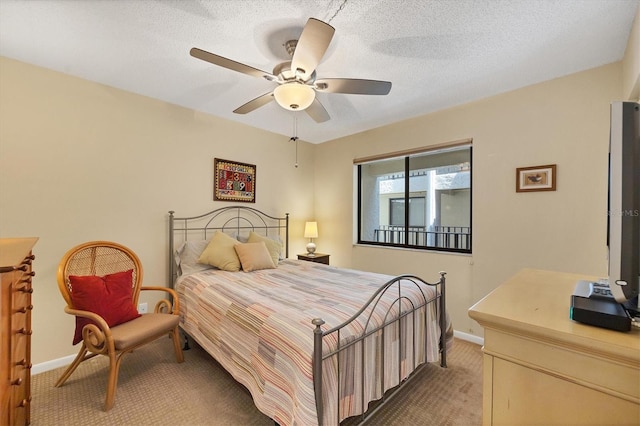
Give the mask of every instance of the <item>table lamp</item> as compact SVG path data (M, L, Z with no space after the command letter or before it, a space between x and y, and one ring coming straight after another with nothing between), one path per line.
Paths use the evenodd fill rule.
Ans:
M315 256L316 246L313 242L313 238L317 238L318 236L317 222L313 221L314 222L306 222L305 225L304 237L310 239L310 242L306 246L308 256Z

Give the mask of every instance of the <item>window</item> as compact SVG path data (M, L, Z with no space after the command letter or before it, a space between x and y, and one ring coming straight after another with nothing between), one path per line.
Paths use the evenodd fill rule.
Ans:
M425 226L425 218L423 214L421 214L425 209L426 198L422 196L422 197L409 197L410 221L411 219L410 226ZM392 198L390 201L390 224L393 226L404 226L405 220L405 198Z
M373 160L356 161L358 180L358 243L471 253L471 145L464 145Z

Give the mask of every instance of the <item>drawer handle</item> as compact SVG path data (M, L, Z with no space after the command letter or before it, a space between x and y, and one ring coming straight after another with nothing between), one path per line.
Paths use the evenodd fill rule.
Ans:
M16 310L17 313L26 313L31 310L33 309L33 305L29 305L27 306Z
M28 335L32 335L32 330L26 330L25 328L21 328L16 332L19 334Z
M31 263L31 261L27 261L29 262L24 262L19 266L4 266L0 267L0 273L4 273L11 272L18 270L25 272L28 270Z
M23 380L21 379L23 378L18 378L16 379L12 381L11 380L11 385L18 386L20 386L21 385Z
M31 282L31 277L32 277L36 275L35 271L32 270L23 274L20 280L20 282ZM17 268L20 269L22 268Z
M26 407L30 401L30 399L23 399L18 406L19 407Z
M22 287L17 289L19 291L25 293L29 293L29 294L33 293L33 288L25 286Z
M25 359L23 359L17 362L16 363L17 366L24 366L26 370L27 369L31 369L32 368L32 364L31 363L27 363L27 360Z

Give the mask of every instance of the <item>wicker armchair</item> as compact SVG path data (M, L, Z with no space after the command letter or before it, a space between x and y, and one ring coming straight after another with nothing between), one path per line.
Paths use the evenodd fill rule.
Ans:
M98 355L106 355L109 359L109 376L104 410L108 411L113 407L120 364L124 355L167 334L172 338L177 362L182 363L184 359L179 340L178 328L179 316L179 303L176 293L171 289L163 287L142 287L143 270L139 257L129 249L119 244L106 241L93 241L76 246L66 253L59 264L57 276L59 289L67 304L65 308L66 313L76 316L76 341L81 339L82 344L76 358L55 384L56 387L62 386L80 364L84 361ZM109 326L106 314L101 316L91 311L79 309L81 297L89 288L93 288L111 293L110 289L117 286L104 285L99 281L97 286L82 284L88 281L102 280L106 277L119 276L125 274L131 282L131 305L125 308L132 310L135 318L117 325ZM138 316L136 308L141 290L154 290L167 292L172 299L162 299L156 304L154 313ZM124 304L128 305L128 281L124 281L124 291ZM76 287L75 304L73 283Z

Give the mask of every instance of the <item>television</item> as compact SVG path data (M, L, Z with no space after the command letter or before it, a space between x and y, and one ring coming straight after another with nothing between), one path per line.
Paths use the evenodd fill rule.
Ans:
M635 102L613 102L611 106L611 122L609 152L609 172L607 230L608 262L608 281L611 292L617 302L638 311L637 297L640 292L640 104Z

